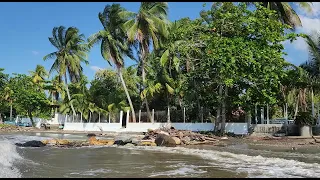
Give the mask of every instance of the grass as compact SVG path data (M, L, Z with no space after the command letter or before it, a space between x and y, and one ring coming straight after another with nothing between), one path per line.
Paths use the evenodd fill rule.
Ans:
M0 124L0 127L14 127L16 125L4 124Z

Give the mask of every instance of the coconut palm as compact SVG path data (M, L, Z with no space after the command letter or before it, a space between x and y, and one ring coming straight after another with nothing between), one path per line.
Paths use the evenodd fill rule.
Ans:
M119 13L125 10L118 4L113 4L105 7L104 11L98 14L99 19L103 27L103 29L88 38L89 46L96 44L101 42L101 53L103 58L111 65L111 63L115 65L123 87L125 92L132 112L133 122L136 122L135 111L125 82L123 78L122 71L123 66L124 68L124 61L123 56L127 56L133 59L132 51L126 39L127 38L125 32L119 27L126 21L118 15Z
M263 6L268 8L277 12L279 16L279 20L285 24L286 24L290 25L293 29L302 25L301 21L298 15L289 2L262 2ZM310 2L294 2L298 5L303 9L308 12L312 12L312 6L311 8L312 3Z
M69 92L68 85L67 74L69 75L69 79L73 82L77 82L79 80L82 73L82 68L81 63L83 62L88 65L87 57L87 53L89 50L87 44L85 44L85 38L83 34L79 34L79 30L74 27L70 27L66 30L65 26L54 27L52 33L53 37L49 37L49 40L53 46L58 50L47 55L43 58L44 60L53 59L55 60L49 72L51 75L54 71L58 72L59 76L64 78L66 90L69 101L71 101L71 96ZM74 115L75 111L73 107L72 102L70 102L70 105Z
M12 107L13 97L12 97L14 93L15 92L8 87L5 87L3 91L3 98L4 100L9 102L10 104L10 120L12 120Z
M298 15L294 9L292 8L292 4L288 2L262 2L262 4L263 6L272 10L275 10L279 16L279 20L283 23L291 26L291 28L296 29L294 28L298 27L302 26L302 23ZM293 2L296 4L301 8L307 12L310 13L312 13L312 2ZM214 4L213 2L212 8L214 8L222 4L221 2L215 2ZM246 4L251 5L255 5L256 2L246 2Z
M48 90L49 94L49 98L51 98L51 105L53 106L57 105L60 96L61 96L63 100L65 97L65 91L64 87L62 83L62 80L60 76L54 76L51 81L50 81L48 85L46 85L45 89ZM54 101L55 99L55 103ZM52 110L53 112L53 109Z
M148 57L151 43L154 49L158 49L162 37L168 37L167 25L169 24L167 18L168 5L164 2L142 2L138 13L131 12L127 11L124 11L120 13L122 17L129 18L123 25L123 29L127 32L128 37L128 41L131 42L138 41L139 45L139 50L141 58L141 64L142 80L144 84L146 80L146 69L145 69L147 58ZM146 98L145 102L149 116L150 116L147 100Z
M41 65L37 65L35 71L30 71L30 72L32 79L33 83L34 83L40 88L38 89L42 89L46 78L48 77L48 73L45 68Z

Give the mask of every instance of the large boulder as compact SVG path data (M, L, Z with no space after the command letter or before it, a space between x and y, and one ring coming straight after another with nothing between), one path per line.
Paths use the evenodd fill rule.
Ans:
M89 138L89 145L111 145L115 144L115 141L113 140L103 140L97 139L93 136Z
M186 144L186 145L190 144L191 139L189 138L191 137L186 136L182 138L181 139L182 143Z
M132 139L133 137L129 135L119 135L121 136L117 136L114 138L115 142L119 143L120 144L124 144L122 145L129 143L133 142L132 141Z
M181 140L177 137L170 137L175 141L176 145L180 145L181 144Z
M175 147L176 145L176 141L171 137L167 135L163 134L158 134L156 139L155 140L156 145L159 146Z
M33 140L34 141L29 141L22 144L20 143L16 143L15 145L22 147L42 147L46 145L47 144L42 143L41 141L37 141Z

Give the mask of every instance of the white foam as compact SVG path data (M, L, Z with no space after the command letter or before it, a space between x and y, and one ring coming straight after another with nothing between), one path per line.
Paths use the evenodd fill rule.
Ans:
M200 166L188 165L187 165L183 163L180 163L176 165L167 166L170 167L178 167L177 169L173 170L172 170L161 172L151 174L149 177L164 176L174 176L178 175L183 176L193 176L197 174L200 174L208 172L200 169L199 170Z
M16 150L16 146L12 143L9 141L4 139L0 139L0 178L17 178L21 177L21 174L17 168L13 166L13 165L16 160L21 160L22 158L18 153Z
M320 165L317 163L307 163L294 160L289 160L281 158L277 158L257 156L251 156L243 154L236 154L228 152L224 152L213 150L206 150L194 149L179 147L169 148L171 147L149 147L151 146L141 147L137 146L135 147L120 147L122 148L137 149L155 151L160 151L168 153L176 153L190 155L195 155L203 158L210 161L209 164L215 167L227 169L234 171L240 172L244 172L248 173L248 177L275 177L279 178L284 177L320 177ZM184 167L184 169L179 169L174 171L180 172L185 171L193 171ZM164 172L168 175L171 171L169 172Z
M111 172L111 170L105 169L100 168L100 169L93 170L91 169L87 171L81 172L75 172L69 173L72 175L79 175L90 176L94 176L98 173L104 173Z

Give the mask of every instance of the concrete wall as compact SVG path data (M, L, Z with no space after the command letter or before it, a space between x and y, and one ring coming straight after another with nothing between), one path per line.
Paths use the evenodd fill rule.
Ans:
M64 124L64 130L81 131L100 131L100 129L101 127L103 131L119 131L122 127L121 123L69 123L69 122Z
M122 128L122 124L120 123L75 123L70 122L72 123L65 123L64 130L83 131L100 131L99 127L100 127L104 130L102 131L124 132L145 132L149 129L157 129L166 126L172 126L180 130L203 131L211 131L215 128L213 123L128 123L126 127L127 128ZM237 134L247 134L247 123L226 123L226 130L227 132L231 132Z

